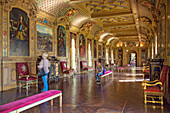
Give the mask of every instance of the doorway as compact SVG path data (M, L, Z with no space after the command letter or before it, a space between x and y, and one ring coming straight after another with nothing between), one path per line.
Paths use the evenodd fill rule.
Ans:
M136 51L129 51L128 54L128 63L132 66L137 66L137 55Z

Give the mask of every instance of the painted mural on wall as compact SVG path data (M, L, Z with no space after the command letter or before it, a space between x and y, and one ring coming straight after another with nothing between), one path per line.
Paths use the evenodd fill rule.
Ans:
M98 45L98 55L101 56L101 45Z
M57 55L60 57L66 57L66 31L64 27L63 26L59 26L57 30Z
M96 44L96 40L94 40L94 58L97 58L97 51Z
M111 58L111 50L109 46L109 58Z
M85 38L83 34L81 34L79 38L79 50L80 58L86 58L86 45L85 47L86 42Z
M52 29L42 26L38 24L37 25L37 51L41 51L52 52L53 50L53 29Z
M9 13L10 25L10 56L29 56L29 20L28 16L26 12L22 10L17 8L13 8Z
M167 45L168 43L167 48L168 52L168 56L170 56L170 32L168 32L168 41ZM167 8L168 6L168 12L167 10L169 16L170 14L170 2L168 0L168 4ZM170 18L168 18L168 23L167 21L168 25L168 30L170 30Z
M105 58L105 45L103 43L103 58Z

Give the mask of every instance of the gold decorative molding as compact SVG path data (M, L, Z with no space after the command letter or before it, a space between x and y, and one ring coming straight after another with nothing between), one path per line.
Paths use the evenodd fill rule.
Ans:
M57 25L60 24L65 26L66 27L66 31L67 29L68 31L71 26L71 22L69 18L65 18L65 16L61 16L63 17L60 17L53 22L57 24Z
M23 9L23 8L29 12L29 16L32 17L34 17L35 18L39 9L38 8L37 3L33 0L1 0L1 5L3 6L3 10L9 11L12 7L10 6L16 6L22 9Z

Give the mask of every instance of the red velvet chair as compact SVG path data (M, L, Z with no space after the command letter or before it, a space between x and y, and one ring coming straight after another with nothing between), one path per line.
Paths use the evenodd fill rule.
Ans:
M162 70L160 80L148 81L143 81L142 85L144 86L144 99L145 105L147 102L156 103L161 103L162 106L163 104L164 88L165 81L166 79L167 74L168 76L169 71L168 66L166 66L164 65Z
M88 71L88 65L87 61L80 61L80 65L81 71Z
M67 68L67 62L65 61L60 61L61 69L61 73L64 75L68 75L73 76L74 74L74 69L71 69Z
M24 88L28 89L31 83L32 85L33 83L36 84L37 89L38 87L38 75L36 74L30 74L29 70L28 65L27 63L16 63L17 71L19 86L20 90L22 86L22 84L25 84L26 87Z

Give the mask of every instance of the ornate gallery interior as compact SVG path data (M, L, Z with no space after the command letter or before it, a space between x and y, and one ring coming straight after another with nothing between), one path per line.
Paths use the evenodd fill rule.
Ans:
M0 0L0 90L0 113L16 112L33 113L123 113L170 113L170 78L169 74L170 58L170 24L170 0ZM38 76L39 71L38 66L42 58L43 52L48 54L47 58L50 64L48 78L47 76L48 86L48 91L42 91L44 84L44 77ZM96 81L96 74L101 61L103 73L100 77L100 83Z

